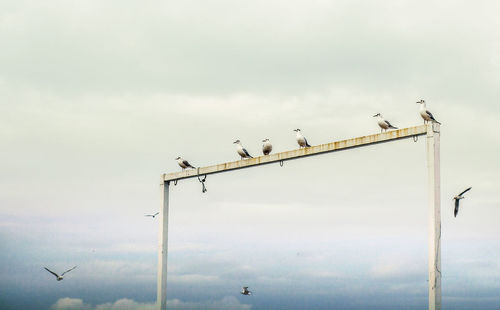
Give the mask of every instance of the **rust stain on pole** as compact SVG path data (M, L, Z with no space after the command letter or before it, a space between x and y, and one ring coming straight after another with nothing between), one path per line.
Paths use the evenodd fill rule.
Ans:
M421 125L419 126L411 127L360 137L322 144L306 148L298 149L242 160L230 162L173 173L163 174L163 180L168 181L177 180L218 173L255 166L273 163L332 152L386 142L423 135L427 133L427 125Z

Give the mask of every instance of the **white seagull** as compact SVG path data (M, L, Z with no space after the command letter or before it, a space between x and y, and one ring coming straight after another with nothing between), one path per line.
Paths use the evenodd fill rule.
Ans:
M74 266L74 267L64 272L60 275L59 275L56 273L52 271L45 267L44 267L45 269L56 277L57 281L59 281L63 280L63 278L64 274L65 274L76 268L78 266Z
M383 132L383 130L387 131L387 129L398 129L398 128L394 126L388 121L384 119L380 113L378 113L372 117L377 117L377 120L378 124L381 128L381 132Z
M420 114L421 116L424 120L424 124L430 121L440 124L442 124L441 123L437 121L434 117L431 112L426 109L426 105L425 100L421 100L416 103L420 104Z
M262 140L263 144L262 149L264 155L267 155L271 153L272 149L272 145L269 140L269 139L265 138L267 139Z
M237 140L232 143L235 144L236 144L236 148L237 152L241 157L241 159L249 158L253 158L248 152L245 148L244 149L240 141L240 140Z
M154 218L160 213L158 212L154 213L156 214L151 214L143 215L146 217L150 217Z
M187 168L190 168L195 169L195 167L194 167L186 160L180 157L177 157L176 159L179 165L182 169L183 170Z
M305 147L310 147L310 146L307 141L305 137L301 134L301 130L299 129L295 129L294 131L296 132L296 137L297 143L298 143L300 148Z
M242 287L242 292L241 290L240 294L245 295L250 295L253 293L247 289L249 288L247 287Z
M470 187L469 187L458 195L453 198L455 201L454 216L456 217L458 213L459 209L459 201L462 199L464 199L463 194L470 190L472 188Z

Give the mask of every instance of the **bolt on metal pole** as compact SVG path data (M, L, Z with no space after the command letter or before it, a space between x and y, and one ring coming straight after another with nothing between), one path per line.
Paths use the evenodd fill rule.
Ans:
M428 123L427 128L427 164L428 168L429 214L429 257L428 268L429 274L428 278L429 288L429 310L441 310L441 212L440 175L440 125L436 123Z
M167 265L168 243L168 222L169 200L169 181L162 181L162 207L160 211L159 222L159 242L158 263L157 286L157 310L166 310L167 298Z

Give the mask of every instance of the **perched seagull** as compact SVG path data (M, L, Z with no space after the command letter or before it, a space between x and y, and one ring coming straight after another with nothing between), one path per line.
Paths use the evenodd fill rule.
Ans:
M398 128L393 126L390 122L384 119L380 113L378 113L372 117L377 117L377 120L378 124L381 128L381 133L383 130L392 129L398 129Z
M310 146L307 141L305 137L301 134L301 130L299 129L298 129L293 130L297 133L296 136L297 143L299 144L299 147L310 147Z
M76 268L78 266L74 266L74 267L64 272L60 275L59 275L45 267L44 267L45 269L56 277L57 281L59 281L63 280L63 278L64 274L65 274L72 270Z
M244 149L239 139L232 143L235 144L236 144L236 148L237 152L241 157L241 159L249 158L253 158L248 152L245 148Z
M267 155L271 153L272 149L272 145L269 140L269 139L265 138L267 139L262 140L263 144L262 149L264 155Z
M469 188L465 190L458 195L453 198L455 201L454 216L456 217L459 210L459 202L460 200L466 198L462 196L464 194L472 188L470 186Z
M441 124L441 123L437 121L434 117L431 112L426 109L426 105L425 100L421 100L416 103L420 104L420 114L423 119L424 119L424 123L431 121L436 123Z
M193 167L187 160L180 158L182 157L177 157L176 159L179 165L182 169L183 170L187 168L190 168L195 169L195 167Z
M146 217L150 217L155 218L155 216L159 214L159 212L156 212L156 213L152 215L151 214L143 215Z
M247 287L243 287L241 292L240 293L244 295L250 295L253 293L247 289L249 288Z

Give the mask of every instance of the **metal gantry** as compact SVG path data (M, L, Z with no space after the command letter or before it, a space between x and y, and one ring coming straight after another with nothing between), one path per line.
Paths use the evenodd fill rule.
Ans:
M159 234L158 269L157 286L157 304L159 310L166 310L167 292L167 270L168 234L169 183L184 179L198 177L204 177L208 175L273 163L281 163L288 160L299 159L304 157L317 155L387 142L410 138L416 139L420 136L426 135L427 145L428 188L429 194L429 258L428 262L429 290L429 310L441 310L441 223L440 200L440 126L437 122L428 124L344 140L278 153L247 159L173 173L162 174L162 207L160 211Z

